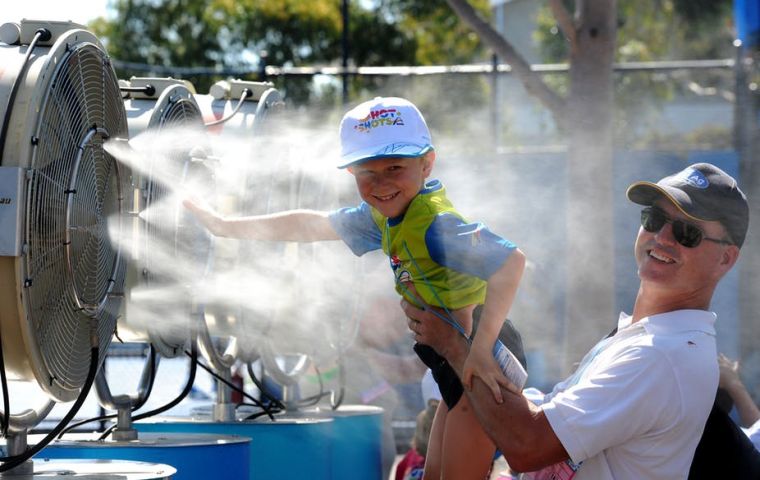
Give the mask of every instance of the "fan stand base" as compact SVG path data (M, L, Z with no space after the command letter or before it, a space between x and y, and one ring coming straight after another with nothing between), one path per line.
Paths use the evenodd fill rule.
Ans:
M33 475L34 471L34 463L31 459L18 466L6 472L0 473L0 478L4 478L7 477L11 478L17 476L28 476Z
M20 455L27 451L28 447L27 437L29 433L23 429L17 432L11 433L7 438L7 446L6 455L11 456ZM34 472L34 464L32 459L29 459L16 467L0 474L0 477L10 477L22 475L32 475Z

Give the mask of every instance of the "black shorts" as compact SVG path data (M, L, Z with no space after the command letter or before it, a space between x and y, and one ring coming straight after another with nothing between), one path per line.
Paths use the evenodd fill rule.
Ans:
M434 379L438 385L442 398L450 411L458 403L463 393L463 384L450 364L431 347L417 343L412 347L424 364L430 368ZM520 334L511 321L506 319L499 333L499 338L519 360L523 367L527 369L527 363ZM483 306L477 306L473 313L473 331L476 332Z

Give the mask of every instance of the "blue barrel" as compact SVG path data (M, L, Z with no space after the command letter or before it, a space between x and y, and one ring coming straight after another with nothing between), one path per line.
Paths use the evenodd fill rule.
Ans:
M335 436L333 440L332 458L333 480L352 480L358 478L365 480L382 480L382 445L383 409L375 406L357 405L344 405L335 410L325 409L318 410L321 416L326 416L333 419Z
M230 434L251 438L249 480L293 480L297 479L328 480L332 479L331 458L334 421L330 418L314 418L292 417L285 414L276 416L276 422L264 417L253 420L230 422L217 422L210 419L197 418L165 417L149 421L143 420L134 423L134 427L140 432L163 432L221 434Z
M97 440L97 435L87 434L69 434L45 447L36 455L35 459L100 459L133 460L148 462L157 462L170 465L176 469L176 473L172 478L176 480L189 480L219 478L239 479L246 480L249 476L250 438L229 435L220 435L140 433L138 440L128 441Z
M742 41L743 45L748 48L760 46L760 0L734 0L734 16L737 38Z
M164 464L156 464L143 462L116 460L85 460L81 459L65 460L56 459L52 460L34 458L34 474L21 476L21 478L32 480L71 478L83 478L103 480L171 480L175 472L174 468Z

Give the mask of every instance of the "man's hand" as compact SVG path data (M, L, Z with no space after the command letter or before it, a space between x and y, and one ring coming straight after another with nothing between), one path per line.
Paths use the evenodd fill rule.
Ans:
M401 306L407 316L409 329L413 332L415 341L431 347L440 355L447 359L461 377L461 369L468 350L466 340L451 326L432 312L432 307L428 306L423 310L402 299Z

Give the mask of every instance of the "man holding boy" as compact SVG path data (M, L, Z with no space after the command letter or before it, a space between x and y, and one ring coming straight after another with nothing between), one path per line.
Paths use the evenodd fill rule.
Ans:
M735 265L748 228L748 202L733 178L713 165L701 162L654 183L638 181L629 187L627 195L632 202L644 205L635 250L640 286L631 316L622 314L615 333L600 341L583 359L575 373L555 387L540 406L533 404L518 392L505 390L502 403L496 403L482 382L475 382L467 394L480 422L514 470L530 472L553 469L574 480L685 478L713 402L719 376L714 324L716 315L708 310L717 283ZM434 348L461 374L468 347L449 327L426 311L402 302L416 340Z

